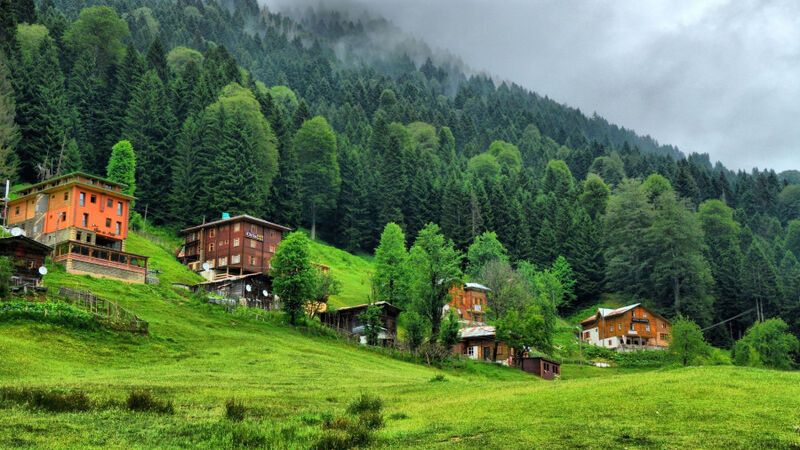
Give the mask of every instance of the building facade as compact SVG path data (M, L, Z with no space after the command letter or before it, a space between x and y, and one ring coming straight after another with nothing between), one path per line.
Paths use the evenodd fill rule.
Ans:
M366 336L364 336L364 327L359 316L371 305L381 307L380 320L382 325L382 329L378 337L382 346L393 346L397 339L397 320L401 310L388 302L381 301L371 304L365 304L347 307L326 311L319 314L321 323L327 326L341 331L359 336L362 344L366 344Z
M260 273L267 274L271 269L270 261L283 237L283 233L292 229L248 215L240 215L202 224L182 230L185 237L185 245L178 258L193 270L200 273L208 280L252 273ZM208 264L209 270L202 269L204 262Z
M52 248L24 236L15 236L0 239L0 256L9 257L11 260L11 265L12 273L10 281L11 286L36 287L41 285L42 274L39 272L39 268L44 266L46 257L52 250Z
M65 264L69 273L81 273L139 283L145 283L147 268L147 257L125 252L125 240L127 236L130 202L135 198L122 192L126 186L106 179L79 172L75 172L48 180L16 191L18 197L8 202L7 226L21 228L26 235L36 241L56 248L54 259Z
M496 357L494 356L496 339L495 327L485 325L460 329L460 342L453 347L456 353L464 355L471 359L478 360L502 362L506 364L511 364L513 356L513 350L502 342L497 342L497 353Z
M455 311L461 321L470 324L483 324L485 319L487 300L487 295L490 289L478 283L465 283L467 284L454 286L450 291L451 297L447 310L451 309Z
M669 345L670 321L641 304L637 303L616 309L599 308L596 314L582 321L582 338L586 343L620 351L627 351L645 349L663 349Z

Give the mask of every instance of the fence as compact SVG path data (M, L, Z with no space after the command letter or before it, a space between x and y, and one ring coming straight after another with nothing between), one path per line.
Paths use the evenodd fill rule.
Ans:
M133 312L119 306L117 303L104 299L98 297L89 291L79 291L64 287L59 287L58 292L59 296L69 299L72 304L80 307L90 313L94 315L97 320L109 328L119 331L133 332L148 335L149 327L149 323L135 315Z

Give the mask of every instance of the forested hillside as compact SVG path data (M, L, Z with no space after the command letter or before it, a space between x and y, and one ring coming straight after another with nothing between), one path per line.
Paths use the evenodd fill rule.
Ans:
M767 317L781 316L800 336L800 187L796 171L778 175L773 171L733 172L697 153L686 157L677 150L514 85L496 84L490 77L467 74L455 59L440 60L423 46L414 52L365 53L340 59L342 42L365 42L387 24L380 22L361 23L329 11L312 11L299 22L259 7L255 0L102 1L0 0L0 152L2 175L23 183L78 169L104 175L113 144L130 140L136 156L136 209L156 223L179 227L225 212L254 214L293 227L306 226L332 243L352 251L373 251L386 222L396 222L412 237L428 222L436 222L462 251L485 231L495 231L514 262L526 261L548 268L561 254L577 276L576 298L561 308L571 310L594 303L602 292L617 292L646 301L669 315L681 312L705 326L760 305ZM709 335L716 344L731 345L754 319L745 315Z

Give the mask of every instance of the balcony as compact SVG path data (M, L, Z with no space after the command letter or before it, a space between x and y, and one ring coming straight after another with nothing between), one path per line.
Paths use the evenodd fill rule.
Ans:
M68 272L79 273L88 273L97 276L144 283L147 272L147 257L99 246L73 241L68 241L57 246L54 261L64 263L67 267Z

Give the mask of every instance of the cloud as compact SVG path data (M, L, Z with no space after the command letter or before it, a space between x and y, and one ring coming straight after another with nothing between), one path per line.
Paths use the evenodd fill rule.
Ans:
M501 2L485 0L360 0L360 4L394 22L398 27L438 48L449 50L477 70L485 70L588 113L596 112L611 121L680 148L685 153L706 153L733 169L770 168L781 170L800 168L800 125L800 3L742 0L690 2L626 0L611 2L543 0L508 0ZM304 2L282 0L269 2L270 7L296 6ZM358 3L347 0L323 3L352 9ZM318 0L306 4L318 6Z

